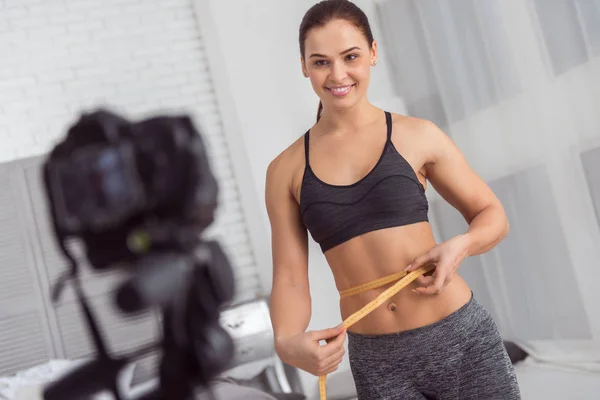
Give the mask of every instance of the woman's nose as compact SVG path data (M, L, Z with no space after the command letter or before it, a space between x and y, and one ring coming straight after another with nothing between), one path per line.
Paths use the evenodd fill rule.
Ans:
M331 75L331 79L333 83L340 84L344 83L344 81L347 76L347 71L345 65L342 63L333 63L332 66Z

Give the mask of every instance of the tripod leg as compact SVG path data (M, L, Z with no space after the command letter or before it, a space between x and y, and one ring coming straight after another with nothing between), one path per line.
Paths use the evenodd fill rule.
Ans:
M173 316L169 310L163 310L163 354L159 368L160 382L160 386L162 393L169 394L163 399L176 400L194 400L195 386L196 378L193 374L193 366L190 365L189 352L194 352L190 349L183 349L176 345L172 330L171 320Z

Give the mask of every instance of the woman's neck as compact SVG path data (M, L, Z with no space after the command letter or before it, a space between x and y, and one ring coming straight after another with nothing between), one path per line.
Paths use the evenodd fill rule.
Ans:
M366 99L358 103L354 106L346 109L332 109L324 108L322 115L318 123L325 132L336 132L342 134L359 130L363 127L372 123L375 119L380 118L381 110L373 105Z

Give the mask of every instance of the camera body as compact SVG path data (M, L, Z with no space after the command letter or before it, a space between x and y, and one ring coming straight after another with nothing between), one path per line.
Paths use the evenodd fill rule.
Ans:
M114 113L100 110L83 116L68 132L66 138L53 149L44 166L44 181L55 232L59 242L70 236L80 237L85 244L88 258L93 268L100 269L109 268L113 263L132 261L151 249L178 246L187 251L196 244L196 236L212 223L218 200L218 186L209 164L204 142L188 116L160 116L133 123Z
M146 399L190 399L197 385L207 385L210 379L225 369L233 356L233 341L219 323L220 308L233 298L235 289L232 269L225 253L217 242L204 240L201 233L213 222L218 203L218 184L212 172L203 138L188 115L159 116L133 122L111 111L101 109L84 115L68 130L65 138L53 148L43 166L43 181L56 242L71 267L57 284L54 296L55 301L67 279L73 279L78 297L97 350L96 358L45 389L45 399L80 398L103 389L111 389L117 399L123 398L116 388L116 376L128 360L127 355L116 358L109 353L78 280L78 265L66 245L67 239L74 237L82 240L89 264L97 271L118 267L127 269L129 276L115 292L115 302L123 313L133 313L150 308L158 308L162 314L163 339L157 344L162 351L159 389Z

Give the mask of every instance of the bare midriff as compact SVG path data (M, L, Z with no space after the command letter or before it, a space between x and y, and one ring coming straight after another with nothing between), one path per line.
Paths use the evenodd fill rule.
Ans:
M401 271L417 257L425 253L436 245L430 225L426 222L373 231L354 238L325 252L325 256L331 268L338 291L348 289ZM419 285L414 281L383 304L348 329L349 331L362 334L384 334L404 331L432 324L447 317L469 301L471 297L471 291L467 284L457 273L449 284L444 287L441 293L433 295L419 294L411 290ZM340 299L340 309L343 320L364 306L393 284L393 282L382 287Z

